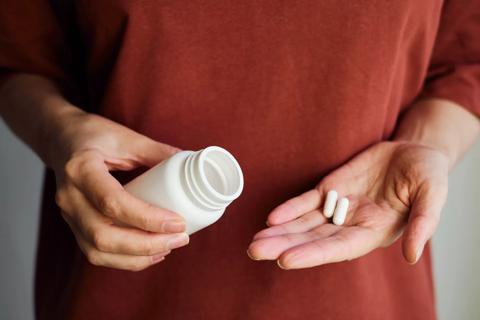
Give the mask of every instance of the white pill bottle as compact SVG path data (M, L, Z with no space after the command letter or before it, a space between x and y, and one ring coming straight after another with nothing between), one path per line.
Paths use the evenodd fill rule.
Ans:
M244 184L242 171L236 159L226 150L217 146L211 146L198 151L182 151L177 153L153 167L124 186L128 192L151 204L174 212L182 216L186 222L186 233L191 234L216 222L223 214L227 206L241 194Z

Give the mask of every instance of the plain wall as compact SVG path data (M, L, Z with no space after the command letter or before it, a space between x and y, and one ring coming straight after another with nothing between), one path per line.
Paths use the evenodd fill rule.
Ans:
M38 214L43 166L37 157L22 144L9 132L4 123L0 121L0 249L2 257L0 265L0 320L33 319L33 267L37 233ZM478 248L480 241L480 173L480 141L457 167L451 175L449 199L442 215L442 220L434 240L434 270L437 283L437 303L440 320L461 320L480 319L480 278L477 274L480 269L480 252Z

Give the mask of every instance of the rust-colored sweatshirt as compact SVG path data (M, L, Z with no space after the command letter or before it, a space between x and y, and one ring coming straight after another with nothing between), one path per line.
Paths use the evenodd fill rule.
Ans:
M174 251L164 262L138 273L91 266L80 253L73 236L54 203L55 182L50 171L47 175L43 204L36 278L36 316L40 319L236 319L249 320L272 319L435 319L435 312L430 253L428 249L418 264L410 266L403 260L398 242L389 248L379 249L359 259L302 270L284 271L271 262L254 262L247 257L246 249L254 234L264 227L269 211L282 202L314 186L324 175L367 147L390 137L402 112L421 96L438 97L453 100L476 114L480 113L480 1L404 0L400 1L302 0L295 1L277 0L105 0L59 1L3 0L0 11L0 67L4 78L12 72L27 72L45 75L77 91L76 103L159 141L185 149L195 150L210 145L219 145L231 151L242 165L245 176L244 192L218 223L192 236L189 246Z

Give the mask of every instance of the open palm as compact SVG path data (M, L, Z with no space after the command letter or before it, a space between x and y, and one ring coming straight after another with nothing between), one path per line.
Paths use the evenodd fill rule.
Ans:
M358 258L377 248L390 245L403 234L403 254L408 262L413 263L418 260L425 244L431 237L438 223L441 209L446 201L449 160L442 152L417 144L402 142L382 142L368 149L324 178L315 188L285 202L274 209L268 217L268 227L255 235L248 251L249 255L255 260L277 260L281 267L287 269L303 268ZM341 226L334 225L321 213L326 194L330 190L336 190L339 195L349 199L350 204L345 223Z

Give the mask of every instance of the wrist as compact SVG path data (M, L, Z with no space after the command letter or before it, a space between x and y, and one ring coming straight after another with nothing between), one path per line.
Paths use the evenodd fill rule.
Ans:
M454 146L450 146L447 141L439 141L436 139L432 139L428 133L424 128L421 127L416 130L412 129L403 131L399 134L395 134L393 141L397 142L404 143L414 144L432 149L437 151L445 155L449 160L449 162L452 166L457 160L457 152Z
M73 132L75 132L76 123L82 121L81 116L87 114L84 111L68 103L62 99L54 99L48 102L49 107L45 109L49 110L45 126L43 126L39 136L45 143L44 157L42 158L48 168L56 168L66 162L72 152L72 146Z
M398 141L405 141L419 144L436 150L446 155L449 160L450 170L473 143L478 134L479 126L478 119L460 106L450 101L438 99L428 99L417 102L408 109L402 117L395 134L393 140Z
M61 155L65 145L63 137L65 131L74 124L71 119L76 115L83 113L83 111L70 104L62 95L54 83L48 79L37 75L17 73L12 75L3 84L0 91L0 114L7 124L25 143L31 147L47 166L52 167L57 160Z

